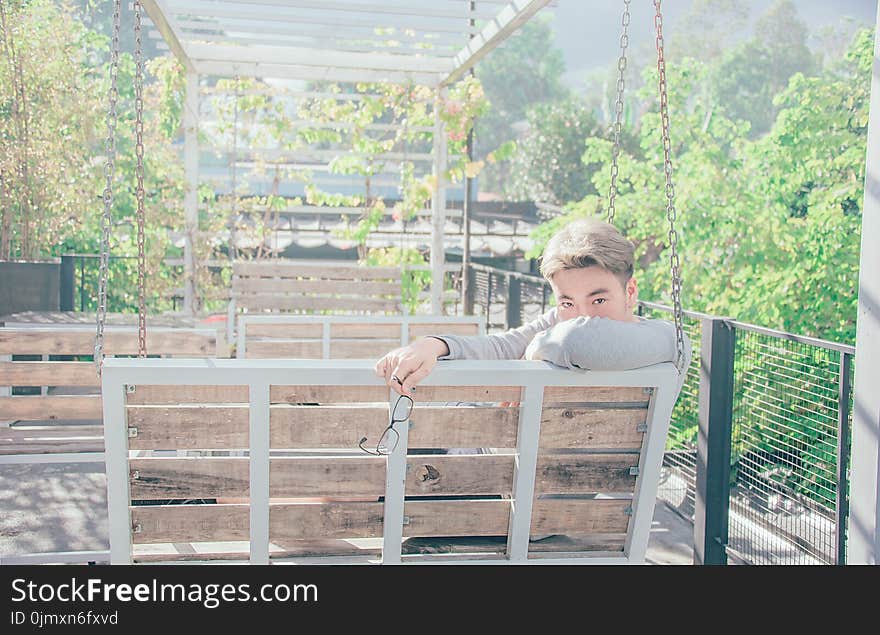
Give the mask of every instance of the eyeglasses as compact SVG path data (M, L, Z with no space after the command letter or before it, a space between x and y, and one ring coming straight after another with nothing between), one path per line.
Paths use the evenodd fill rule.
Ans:
M385 456L391 454L396 448L399 441L399 434L394 428L394 424L408 420L413 406L413 401L408 395L400 395L390 413L390 422L383 432L377 443L375 451L364 447L367 437L362 437L358 444L363 451L369 454L379 456ZM402 414L398 412L402 399L406 400L401 408Z

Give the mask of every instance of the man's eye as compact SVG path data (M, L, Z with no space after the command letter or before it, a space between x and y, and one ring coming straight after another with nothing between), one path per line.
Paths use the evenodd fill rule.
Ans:
M604 298L596 298L598 299L594 300L594 304L604 304L607 300Z
M573 307L573 303L565 301L563 302L561 302L560 305L561 307L566 309L571 308Z

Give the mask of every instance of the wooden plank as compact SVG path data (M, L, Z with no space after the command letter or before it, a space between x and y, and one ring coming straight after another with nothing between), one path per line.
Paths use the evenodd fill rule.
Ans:
M233 279L232 288L237 298L248 295L265 293L286 295L309 294L356 296L399 296L401 292L401 282L389 282L382 280L336 280L257 278L238 277Z
M134 387L134 391L126 393L126 405L210 404L240 404L249 402L249 392L247 386L180 385L143 385Z
M247 497L249 493L249 460L243 457L206 457L176 458L151 457L130 459L129 464L130 474L138 473L137 477L130 480L131 500L216 498L225 497Z
M587 558L591 556L604 557L613 556L622 557L625 548L627 533L615 533L611 534L592 534L577 536L558 534L554 534L537 542L529 543L529 556L541 554L560 552L572 552L580 554L588 554L581 556Z
M133 544L183 543L245 541L249 539L249 507L245 504L179 505L135 506L130 507L132 523L139 530L131 535ZM274 544L293 540L369 538L382 536L384 504L380 502L337 502L321 503L303 501L270 505L270 539ZM503 536L507 534L510 508L510 500L470 500L420 501L406 501L404 513L408 520L403 529L404 537L475 536ZM533 506L532 534L563 534L570 536L621 534L612 545L607 540L599 543L604 551L613 548L624 539L630 517L624 512L632 503L628 500L539 500Z
M573 408L544 408L541 415L540 444L541 449L558 448L597 448L637 450L641 448L644 432L638 431L638 426L647 423L647 409L611 409L599 408L595 409Z
M294 278L298 277L325 280L400 280L401 274L399 267L358 266L317 264L311 266L300 263L292 263L275 260L265 262L243 261L237 261L233 263L233 272L235 276L243 277L284 278Z
M357 386L353 385L338 386L318 385L312 386L272 385L270 389L270 402L274 404L279 403L318 403L322 404L343 403L388 403L390 389L384 385Z
M17 425L15 426L0 426L0 455L87 452L104 452L103 426L95 425Z
M384 503L376 501L353 502L307 503L286 503L270 505L270 540L276 543L285 541L318 538L338 539L379 537L383 534Z
M522 388L518 386L448 386L418 385L413 397L417 402L448 402L452 403L465 402L515 402L520 401Z
M137 435L129 438L129 449L240 449L249 447L249 409L245 406L187 406L165 407L144 406L127 408L128 428L137 428Z
M421 323L409 325L409 334L412 339L430 335L479 335L479 324L461 323L450 323L438 322L436 323Z
M384 403L371 407L295 407L273 406L270 412L272 449L337 448L356 448L358 440L365 436L375 444L389 422L388 408ZM517 408L416 407L411 415L409 435L409 448L468 448L487 447L504 448L515 447L519 412Z
M245 541L249 540L249 506L238 504L223 505L211 504L182 505L130 506L132 526L138 529L132 533L132 544L140 544Z
M250 340L246 342L245 355L247 359L323 359L323 343L319 340L306 341L274 340Z
M588 402L605 403L616 402L637 403L647 405L650 399L651 394L640 387L584 387L546 386L544 392L544 403L569 402Z
M515 448L520 412L519 408L450 406L446 407L427 407L416 404L410 416L409 446L410 448Z
M511 495L515 455L491 455L409 455L407 460L406 495Z
M0 420L5 421L28 420L101 420L103 416L101 395L35 395L33 396L22 396L0 397Z
M334 321L330 323L330 335L331 339L353 338L383 338L396 340L399 346L401 334L401 323L381 323L377 322L373 323L346 323Z
M632 499L583 499L569 498L545 499L538 498L533 503L531 534L561 534L572 535L626 533L631 517L625 511L632 506Z
M95 331L87 328L57 328L53 327L17 328L1 327L0 332L0 354L94 355ZM199 329L171 328L155 329L147 328L147 353L152 355L201 356L217 356L217 333ZM136 328L111 327L104 331L104 355L136 355L138 351L138 333Z
M535 493L541 494L632 493L638 476L630 474L630 468L638 466L639 454L538 454L535 484Z
M385 457L364 456L323 457L279 457L270 459L270 495L276 497L299 497L326 496L365 497L370 498L384 495L385 487Z
M323 310L346 311L354 313L367 312L377 312L400 313L402 304L399 298L387 299L364 297L355 299L351 298L327 296L281 296L265 294L258 294L240 297L236 302L240 308L255 311L269 310L274 311L290 311L294 310L311 311Z
M321 339L323 336L323 324L319 323L277 323L251 322L245 322L246 326L246 335L249 342L251 337L256 338L266 337L267 338L286 338L290 339L297 338L312 338Z
M100 386L100 379L97 374L96 365L90 361L83 362L67 361L17 361L13 362L0 362L0 386Z
M337 448L356 448L361 437L366 436L375 441L388 424L389 418L388 407L384 404L378 404L372 407L320 407L275 405L270 407L270 449Z
M508 531L511 500L451 500L429 501L409 500L404 503L404 515L410 520L403 528L403 536L408 537L461 536L483 536L506 535Z
M330 358L335 359L378 359L391 350L400 346L400 341L399 340L338 340L330 342Z

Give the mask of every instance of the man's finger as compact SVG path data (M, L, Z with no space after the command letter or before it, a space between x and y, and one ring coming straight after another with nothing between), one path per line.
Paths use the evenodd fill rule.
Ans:
M401 394L405 394L409 395L413 393L416 385L429 374L430 369L423 365L418 369L413 372L403 381Z

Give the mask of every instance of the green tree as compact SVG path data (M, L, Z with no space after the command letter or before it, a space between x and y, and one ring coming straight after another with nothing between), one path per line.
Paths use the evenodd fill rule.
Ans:
M772 125L778 112L772 100L788 83L790 77L798 72L811 75L816 69L817 63L807 44L808 29L798 17L796 8L792 0L778 0L756 23L754 37L724 54L715 68L710 81L714 104L732 118L748 121L751 125L750 137L756 138L766 133Z
M510 185L507 195L511 200L528 200L539 201L558 205L582 199L585 195L597 193L590 177L596 164L584 165L581 161L587 137L599 137L603 134L599 123L590 111L577 99L559 102L539 104L528 112L528 129L518 142L518 149L511 161Z
M538 16L527 23L508 40L489 54L477 66L475 72L481 82L490 105L489 110L478 118L475 127L475 158L486 160L489 154L505 143L516 139L517 133L514 125L525 120L529 108L540 103L553 102L567 98L570 93L561 80L565 69L562 53L554 44L552 28L548 19ZM488 164L482 176L481 189L504 193L508 184L510 164L504 160Z

